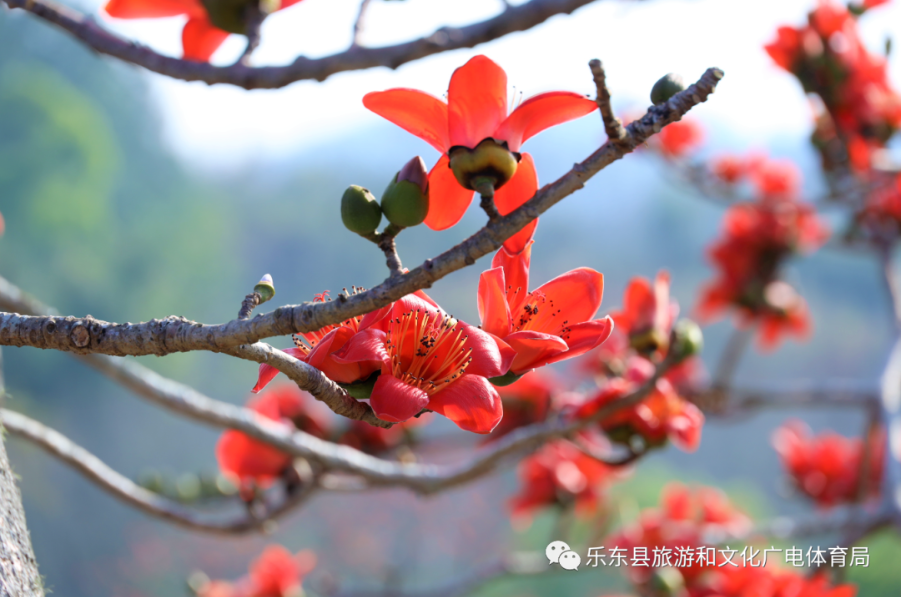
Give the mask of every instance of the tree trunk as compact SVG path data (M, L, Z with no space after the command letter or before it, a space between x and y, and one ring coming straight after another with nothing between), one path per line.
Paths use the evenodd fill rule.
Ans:
M10 466L4 444L0 438L0 597L44 597L44 592L25 519L25 515L20 492L13 472ZM2 357L0 357L0 398L5 394L2 371Z

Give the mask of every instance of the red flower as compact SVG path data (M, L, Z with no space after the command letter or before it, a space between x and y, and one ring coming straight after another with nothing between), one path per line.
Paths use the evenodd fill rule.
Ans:
M305 550L293 555L285 548L279 545L270 545L263 552L250 566L248 575L233 583L217 580L208 582L197 591L198 597L302 597L304 593L302 589L303 578L315 567L317 558L311 550Z
M783 335L791 334L803 339L807 337L810 327L807 303L787 284L777 279L781 263L795 252L810 252L820 246L828 237L828 232L812 206L792 200L783 177L764 174L761 189L775 194L761 196L761 200L732 205L724 217L724 235L708 249L708 256L718 270L718 277L703 289L697 312L699 318L708 321L718 318L729 307L737 308L742 327L757 321L760 325L759 346L765 350L775 348ZM755 172L768 171L767 167L755 166Z
M187 16L187 21L182 32L183 57L188 60L206 62L231 33L213 24L211 17L202 0L109 0L104 8L105 12L112 17L126 19L162 18L166 17ZM289 7L301 0L282 0L277 10Z
M631 445L632 436L639 435L650 447L662 445L668 438L684 451L693 452L699 445L705 416L694 404L685 400L678 395L668 379L660 379L649 396L636 405L622 409L600 421L600 425L610 438L626 445ZM640 384L648 380L654 371L654 366L648 361L640 357L633 357L630 361L626 379L616 378L610 381L579 407L574 416L578 418L590 417L604 406L618 400L635 391Z
M656 142L661 151L668 157L680 157L684 155L689 151L700 145L703 139L703 130L697 122L690 119L674 122L666 126L660 131L656 137Z
M663 356L667 350L671 330L679 311L679 305L670 299L670 275L662 270L656 277L652 286L649 280L640 276L630 280L625 292L623 310L611 313L616 331L624 334L629 338L631 346L641 354L648 355Z
M479 329L454 319L439 310L434 304L414 295L409 295L391 305L388 315L352 337L336 357L337 361L350 363L375 360L381 363L381 373L372 391L370 403L376 415L383 420L395 422L406 421L424 409L435 411L450 419L463 429L479 433L489 433L503 417L500 396L487 379L506 373L515 353L506 343Z
M338 325L329 325L316 331L298 334L294 337L295 348L286 349L284 352L320 370L329 378L338 383L351 383L365 379L379 369L379 362L361 362L347 363L335 360L334 356L360 328L364 318L354 316ZM251 392L255 393L260 391L278 375L279 371L273 366L263 363L259 367L258 380ZM328 291L315 296L314 302L324 302L328 299ZM384 316L384 310L380 310L368 315L371 319Z
M520 517L542 508L555 505L567 506L574 505L578 514L589 514L595 511L602 494L602 487L616 476L614 469L583 453L578 447L566 440L559 440L546 444L537 452L522 461L518 469L522 487L519 494L510 500L509 505L515 517Z
M483 329L506 341L517 352L509 371L515 374L580 355L601 344L610 335L614 324L610 317L592 320L602 301L603 289L603 274L588 268L580 268L567 272L527 294L531 249L530 242L520 253L511 253L503 246L491 261L493 268L481 274L478 292L478 305Z
M559 383L551 371L543 370L530 372L511 384L497 388L502 400L504 416L500 423L487 439L493 441L520 427L544 421L548 413L553 393L558 389Z
M738 156L728 155L723 155L713 160L711 164L711 169L714 175L722 181L728 184L732 184L736 183L744 177L747 172L747 164L744 159Z
M863 442L858 438L850 439L829 431L813 438L810 429L801 421L792 420L773 433L773 444L785 467L800 490L821 506L828 506L855 501L861 497L878 496L882 480L885 445L883 433L876 433L869 438L870 446L869 474L865 488L866 496L858 496L863 453Z
M291 463L292 457L265 443L250 437L236 430L227 430L221 435L216 448L216 455L221 471L244 487L254 484L264 486L269 484L283 472ZM273 389L250 400L246 406L264 417L289 424L301 430L319 437L325 437L328 433L328 422L321 406L309 395L300 391L295 386L285 385Z
M311 550L304 550L293 556L287 549L279 545L271 545L265 549L258 559L251 564L249 571L250 589L247 597L299 597L303 594L301 588L302 578L316 566L316 556Z
M364 106L424 140L443 154L429 175L430 210L424 223L435 231L451 227L462 218L473 197L473 190L462 187L451 170L449 154L456 147L475 149L483 140L494 139L516 155L525 141L549 127L583 116L598 108L595 102L575 93L559 91L540 94L523 102L508 116L507 82L506 73L493 61L482 55L473 58L453 73L448 90L448 102L422 91L404 88L369 93L363 99ZM524 153L513 177L496 190L495 202L500 214L506 215L521 205L538 190L537 176L531 156ZM534 232L537 219L504 243L513 251L521 251Z
M807 578L803 573L793 570L781 570L774 566L759 567L745 566L734 567L727 565L709 571L709 575L700 583L689 586L689 597L855 597L857 590L853 585L832 586L826 574L819 573Z
M612 545L626 549L631 555L636 547L644 547L651 555L654 548L667 548L671 550L671 565L680 571L689 587L707 571L716 568L715 563L699 561L695 558L680 563L678 547L694 549L705 546L705 538L715 534L722 537L741 536L750 528L751 522L749 518L730 504L726 496L717 489L705 487L692 491L680 483L670 483L662 491L659 507L644 510L637 521L625 527L608 542ZM629 572L634 582L643 583L649 578L654 568L649 567L630 567Z

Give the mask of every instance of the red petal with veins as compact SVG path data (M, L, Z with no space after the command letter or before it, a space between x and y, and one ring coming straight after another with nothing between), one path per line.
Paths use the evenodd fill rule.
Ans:
M538 180L532 156L528 153L524 153L514 176L495 193L495 203L500 215L506 215L510 213L534 196L538 189ZM504 246L510 253L517 253L523 251L533 237L538 222L537 218L530 222L522 229L504 242Z
M507 301L504 272L502 268L494 268L481 273L478 289L478 309L483 330L500 337L506 336L511 330L512 317Z
M377 114L427 142L441 153L446 153L450 147L448 139L448 105L440 99L423 91L405 88L397 88L384 91L368 93L363 99L364 106Z
M501 400L495 388L482 376L464 374L463 376L432 396L428 404L428 408L450 419L462 429L473 432L485 434L493 430L501 420L503 413Z
M566 339L568 350L564 353L556 355L544 364L550 364L581 355L603 343L612 333L614 326L613 320L609 317L601 319L584 322L572 325Z
M515 373L522 373L534 368L539 367L550 361L553 357L569 350L566 342L558 336L541 332L528 330L512 333L504 339L516 352L516 356L513 361L510 370Z
M603 275L595 270L583 267L572 270L563 274L539 287L534 293L541 293L547 298L548 302L553 302L553 308L561 311L555 320L567 320L574 323L583 322L591 319L600 307L603 295Z
M503 121L493 135L497 139L507 141L510 150L517 152L526 140L548 128L589 114L598 108L595 101L573 92L553 91L532 97L525 101Z
M507 299L511 312L517 314L528 294L529 280L529 272L531 256L531 248L534 241L530 241L521 252L510 252L504 246L497 252L492 261L492 268L503 267L507 288Z
M407 384L391 375L390 371L385 368L375 384L370 399L370 404L377 417L383 420L393 422L403 422L417 414L429 404L429 396L422 390Z
M462 146L473 148L482 140L492 136L507 114L507 79L506 74L501 67L483 55L474 57L461 67L455 70L451 78L448 91L448 109L449 141L451 146Z

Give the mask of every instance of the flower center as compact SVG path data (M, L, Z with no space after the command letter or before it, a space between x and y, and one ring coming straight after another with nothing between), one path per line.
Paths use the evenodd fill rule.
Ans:
M430 395L436 393L460 377L472 361L472 348L465 348L467 337L455 319L445 314L424 312L418 310L405 313L391 320L386 335L386 348L390 357L393 376L405 383L420 389Z
M534 291L527 296L519 312L513 319L514 332L528 330L557 335L564 340L568 340L572 329L568 325L568 321L557 316L562 312L559 308L555 308L554 302L543 293L539 291Z
M359 331L359 326L362 318L358 316L350 318L339 324L330 324L316 331L297 334L292 335L292 339L296 347L300 349L306 354L310 352L320 340L330 332L338 327L345 326L351 328L355 333ZM330 301L329 292L331 292L327 290L322 293L315 295L313 301L314 303L318 303ZM354 295L364 291L365 289L361 287L352 286L350 293L345 287L343 290L345 295Z

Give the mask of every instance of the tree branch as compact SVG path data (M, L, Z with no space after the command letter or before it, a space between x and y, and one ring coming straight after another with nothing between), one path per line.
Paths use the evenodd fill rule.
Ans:
M590 69L593 75L597 91L596 101L605 127L605 131L609 140L613 142L618 142L623 140L627 137L627 132L620 121L613 112L611 102L611 95L606 83L606 75L600 60L594 59L589 62Z
M52 0L4 0L9 7L22 9L65 30L94 50L169 77L189 81L202 81L208 84L231 84L247 89L270 89L283 87L300 80L324 80L335 73L379 67L397 68L404 64L430 55L461 48L470 48L514 32L527 30L558 14L568 14L595 0L534 0L505 10L497 16L478 23L462 27L444 27L421 39L382 48L363 48L355 44L344 52L316 59L297 57L292 64L282 66L252 67L240 63L225 67L164 56L144 46L117 36L97 24L92 18Z
M112 496L148 514L190 529L226 534L244 534L266 529L276 519L303 503L312 495L317 484L313 482L308 483L274 507L267 509L262 517L255 516L246 511L239 515L224 517L220 515L203 512L172 499L147 490L111 468L97 457L56 431L22 414L5 409L0 409L0 419L7 432L30 442L71 467Z
M175 316L138 324L116 324L90 318L32 317L8 313L0 315L0 345L27 346L86 354L97 353L119 356L153 354L157 355L196 350L222 352L241 344L252 344L264 338L318 330L325 326L373 311L417 290L430 287L435 281L474 262L479 258L497 250L503 242L554 205L583 186L587 180L643 143L665 125L678 120L694 106L706 100L723 76L722 70L710 68L699 81L662 104L651 107L646 115L627 126L628 138L621 142L608 142L552 184L545 186L521 207L487 225L464 242L404 274L391 277L370 290L334 301L281 307L270 313L247 320L234 320L226 324L206 325Z

